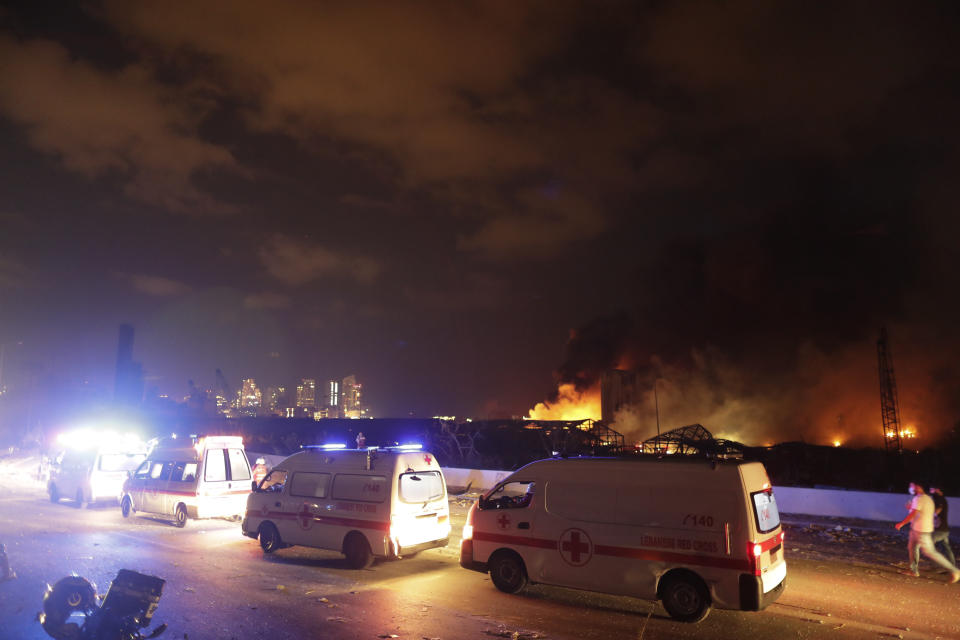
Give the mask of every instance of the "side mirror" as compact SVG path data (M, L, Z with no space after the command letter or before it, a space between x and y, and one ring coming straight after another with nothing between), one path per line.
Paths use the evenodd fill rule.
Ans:
M258 489L258 484L256 480L252 480L251 485L251 487L252 491L256 492Z

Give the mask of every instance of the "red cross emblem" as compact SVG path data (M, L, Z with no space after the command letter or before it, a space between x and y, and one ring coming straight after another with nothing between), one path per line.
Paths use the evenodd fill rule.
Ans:
M424 462L428 465L430 465L432 461L432 457L429 455L424 455L423 460L424 458Z
M307 531L311 526L313 522L313 513L310 511L308 503L304 503L301 510L298 513L296 517L300 528Z
M509 528L511 520L507 514L501 514L497 519L497 523L500 529L505 529Z
M267 517L267 516L269 512L269 507L267 504L263 504L262 508L261 509L261 513L263 517Z
M592 556L593 550L592 543L588 535L585 531L578 529L569 529L561 535L559 546L559 550L564 561L573 566L582 566L588 563Z

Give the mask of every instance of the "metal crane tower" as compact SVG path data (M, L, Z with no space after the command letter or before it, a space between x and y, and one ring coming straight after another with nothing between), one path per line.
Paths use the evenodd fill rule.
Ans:
M879 369L880 395L884 442L886 451L895 450L902 453L901 427L898 397L892 358L888 349L886 327L881 327L880 336L877 342L877 346Z

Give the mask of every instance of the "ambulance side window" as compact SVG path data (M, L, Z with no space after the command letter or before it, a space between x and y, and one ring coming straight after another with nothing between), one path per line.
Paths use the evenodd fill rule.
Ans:
M330 475L326 473L302 472L297 472L293 474L290 491L290 496L316 498L326 498Z
M182 482L190 482L194 480L196 475L196 471L197 463L176 462L174 465L171 477L171 481Z
M154 462L152 467L150 467L150 480L170 480L170 470L173 469L173 462Z
M535 482L521 482L515 481L496 486L485 498L480 501L479 509L499 509L526 508L531 504L535 493Z
M136 471L134 477L138 479L146 479L152 466L152 461L144 461Z
M226 467L224 453L223 449L218 448L216 449L208 449L206 452L206 462L205 467L204 480L209 482L226 481Z
M287 478L287 472L283 470L273 469L263 480L258 490L261 491L274 492L278 493L282 492Z
M390 490L390 485L386 477L354 474L337 474L334 479L332 494L333 498L357 501L381 503L387 498Z

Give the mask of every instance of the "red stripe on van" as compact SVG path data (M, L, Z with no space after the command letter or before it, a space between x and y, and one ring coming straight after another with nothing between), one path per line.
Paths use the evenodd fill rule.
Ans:
M747 560L722 557L717 557L667 552L646 549L600 545L595 545L594 554L599 555L670 563L674 564L702 566L749 571L753 568ZM474 541L484 541L547 549L559 549L559 541L553 540L475 531L473 537Z
M693 565L749 571L753 568L748 561L740 559L706 556L658 551L646 549L619 547L604 545L595 545L594 551L595 555L601 555L670 563L674 564Z
M167 495L202 497L215 497L227 495L233 495L248 494L252 492L249 490L237 490L218 493L213 493L203 496L197 492L162 490L146 490L144 494L152 496L160 494Z
M546 539L533 538L475 531L473 538L474 540L495 542L540 548L547 548L558 549L558 541Z

